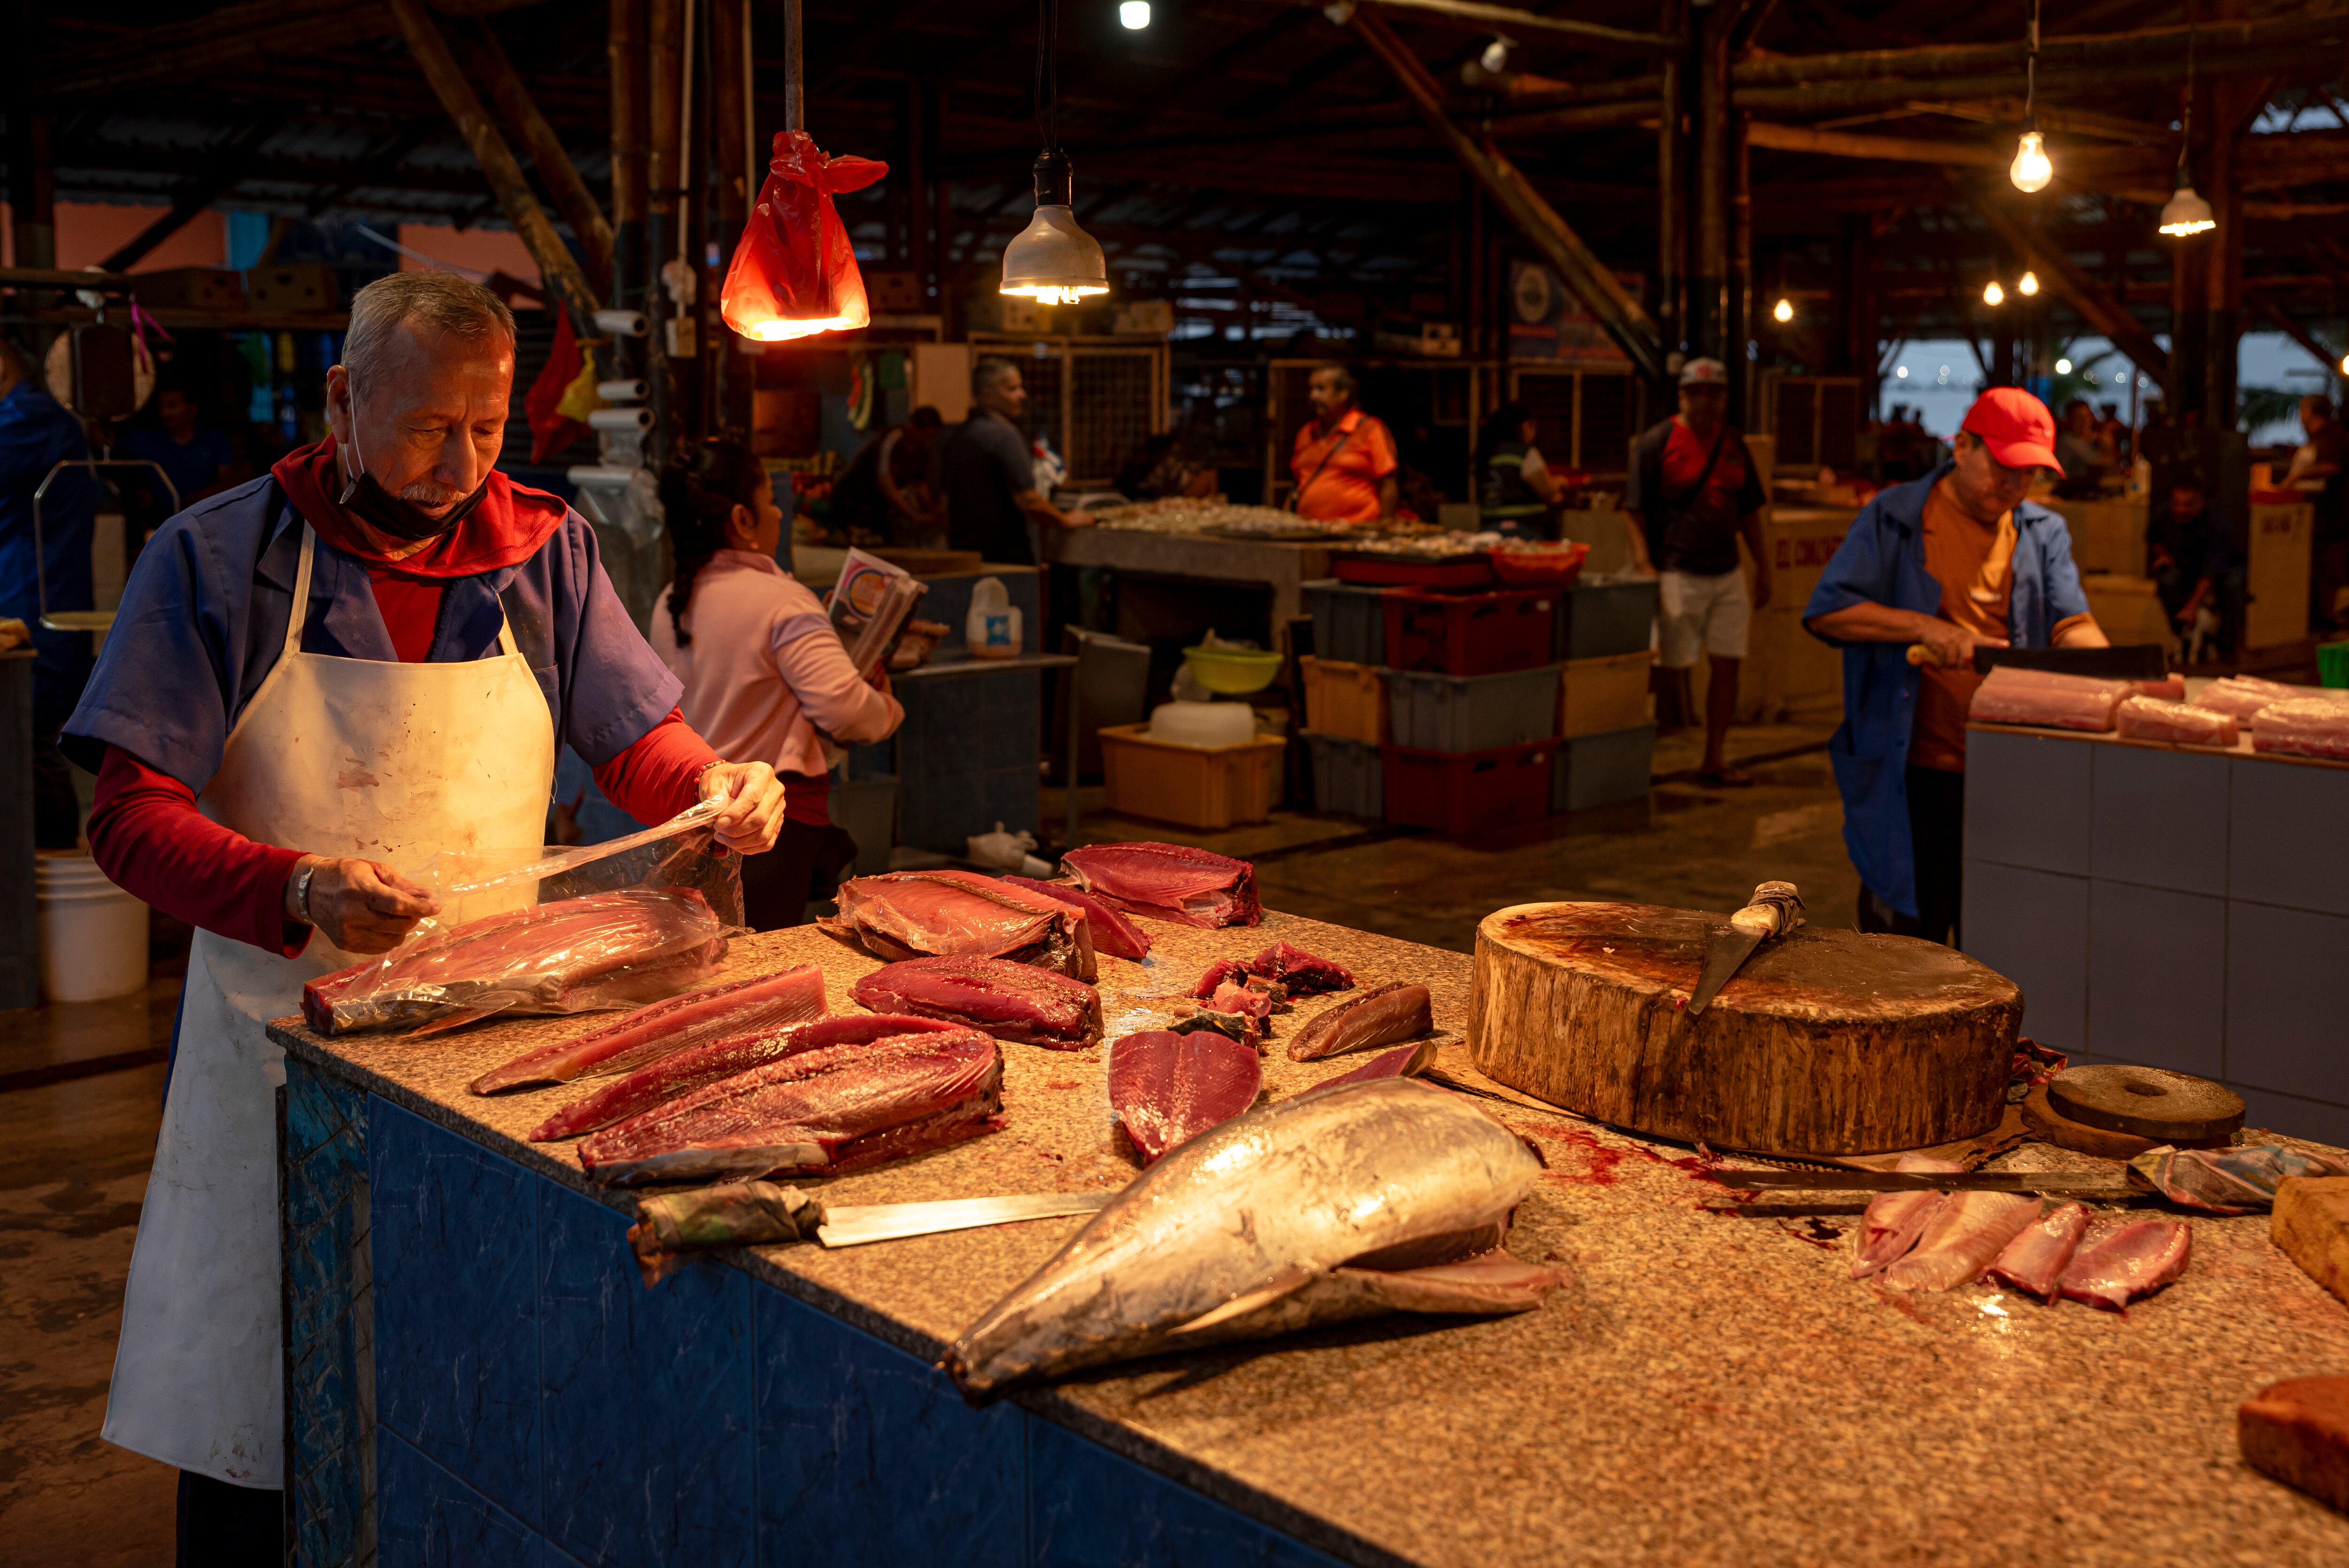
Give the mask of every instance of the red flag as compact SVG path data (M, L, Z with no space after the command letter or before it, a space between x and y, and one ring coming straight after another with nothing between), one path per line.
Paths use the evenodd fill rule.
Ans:
M578 348L567 309L556 304L557 325L551 356L525 396L526 418L533 435L532 461L536 464L568 447L588 429L584 415L595 406L593 363Z

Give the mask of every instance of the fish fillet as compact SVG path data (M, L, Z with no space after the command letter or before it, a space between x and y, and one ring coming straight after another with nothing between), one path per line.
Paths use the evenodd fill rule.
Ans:
M1112 1044L1109 1058L1108 1085L1111 1106L1146 1164L1154 1161L1171 1149L1249 1109L1262 1088L1262 1063L1257 1051L1213 1032L1180 1034L1157 1029L1127 1036Z
M1975 1191L1951 1193L1935 1210L1911 1252L1883 1268L1883 1283L1901 1290L1950 1290L1977 1278L1999 1255L2009 1242L2040 1215L2042 1199L2015 1193Z
M1091 985L1039 969L999 959L973 957L927 957L891 964L860 979L851 992L858 1004L877 1011L910 1014L967 1025L1000 1038L1060 1049L1079 1049L1097 1042L1102 1030L1100 997Z
M2278 702L2304 696L2303 691L2256 676L2230 676L2209 683L2192 701L2191 706L2229 715L2248 725L2261 709Z
M1438 1041L1432 1037L1411 1045L1401 1046L1381 1053L1358 1068L1313 1086L1303 1092L1315 1093L1335 1088L1352 1083L1389 1078L1417 1078L1423 1076L1433 1060Z
M1192 991L1192 996L1203 1002L1211 999L1224 984L1234 981L1244 982L1252 972L1247 963L1234 959L1216 960L1203 970Z
M1433 1029L1431 996L1426 985L1397 981L1371 988L1323 1012L1299 1031L1287 1050L1291 1060L1313 1060L1349 1051L1392 1044L1425 1035Z
M2186 1270L2190 1253L2191 1225L2182 1222L2140 1221L2123 1225L2097 1243L2082 1248L2063 1270L2057 1285L2064 1297L2116 1312L2176 1279Z
M1873 1274L1908 1253L1947 1194L1922 1191L1881 1192L1868 1203L1857 1234L1851 1277L1857 1280ZM1899 1172L1956 1173L1965 1168L1959 1162L1911 1153L1902 1155L1894 1167Z
M1083 912L1094 952L1138 961L1147 957L1152 944L1148 934L1122 913L1076 886L1008 874L999 880L1017 887L1068 903Z
M974 1029L926 1033L804 1053L719 1081L595 1134L576 1147L583 1167L595 1179L617 1184L751 1178L784 1173L832 1174L941 1146L990 1130L1000 1109L1001 1055L998 1042Z
M1255 887L1253 868L1248 862L1195 848L1147 841L1073 848L1061 860L1081 888L1112 905L1134 913L1206 928L1260 923L1261 909Z
M1532 1308L1562 1276L1507 1259L1486 1259L1542 1169L1526 1143L1464 1097L1423 1083L1402 1079L1367 1082L1260 1107L1194 1138L1147 1168L1045 1264L984 1314L956 1342L941 1364L973 1399L1086 1367L1394 1310L1492 1313Z
M2252 748L2255 751L2299 755L2334 759L2349 759L2349 699L2316 697L2278 701L2259 710L2253 720Z
M720 1080L785 1057L835 1046L866 1043L909 1034L950 1032L958 1026L902 1015L854 1014L828 1017L800 1025L732 1036L704 1046L667 1055L564 1107L526 1135L531 1141L549 1141L576 1137L648 1111L657 1105Z
M625 1072L657 1057L736 1035L773 1028L822 1016L825 1008L822 971L809 965L774 974L704 988L647 1006L585 1035L531 1050L481 1075L468 1087L480 1096L514 1088L569 1081L582 1076Z
M2146 696L2132 696L2123 701L2116 711L2116 724L2119 734L2127 738L2225 748L2234 747L2239 738L2239 721L2234 715L2172 701L2163 701Z
M612 1006L619 995L640 1003L706 982L726 952L725 928L700 893L680 888L630 890L553 902L487 916L423 936L389 954L309 981L303 989L302 1008L309 1026L324 1036L438 1020L461 1012L481 1017L494 1013L557 1014Z
M2055 1297L2059 1280L2086 1233L2091 1213L2081 1202L2066 1202L2019 1233L2004 1248L1988 1271L1991 1277L2018 1291L2051 1303Z
M1283 984L1289 995L1298 996L1351 989L1356 983L1352 973L1332 961L1301 950L1283 940L1259 952L1246 966L1251 974Z
M2011 673L2008 666L1997 666L1975 691L1968 713L1972 721L2062 727L2100 732L2113 727L2115 707L2132 689L2129 683L2053 675L2047 672Z
M956 955L1007 959L1090 981L1095 973L1094 954L1084 911L1068 901L1034 892L998 878L957 870L886 873L852 879L837 889L838 914L817 923L835 934L852 937L878 956L893 960L928 955Z

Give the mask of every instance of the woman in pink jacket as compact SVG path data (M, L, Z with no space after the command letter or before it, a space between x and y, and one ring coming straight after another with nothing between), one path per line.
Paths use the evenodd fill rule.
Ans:
M770 761L786 789L786 819L773 852L743 860L746 919L759 931L801 924L810 896L826 896L858 847L831 819L825 739L843 744L877 741L894 734L905 714L880 675L877 686L858 676L817 595L780 568L774 558L784 521L769 476L747 448L713 440L697 446L664 473L662 493L676 560L674 585L653 616L651 645L684 685L681 710L722 757Z

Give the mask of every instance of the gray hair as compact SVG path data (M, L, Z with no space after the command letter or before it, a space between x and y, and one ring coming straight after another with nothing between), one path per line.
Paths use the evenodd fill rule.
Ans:
M1019 367L1012 361L1002 356L988 356L975 361L971 373L971 392L974 398L983 397L1001 384L1008 377L1018 373Z
M341 361L347 376L363 377L381 363L394 332L411 320L471 344L500 335L510 349L515 339L515 324L510 308L482 285L451 273L429 270L393 273L367 284L353 296Z
M1327 363L1314 367L1313 376L1327 373L1333 377L1336 388L1350 397L1359 391L1359 384L1357 378L1347 366L1336 363Z

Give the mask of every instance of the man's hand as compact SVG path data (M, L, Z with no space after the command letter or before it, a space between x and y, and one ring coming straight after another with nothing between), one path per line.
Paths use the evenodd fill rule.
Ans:
M1965 627L1937 618L1920 615L1917 639L1930 650L1937 664L1947 668L1972 669L1974 649L1978 646L2008 646L2007 640L1980 636Z
M287 884L286 900L288 918L306 919L336 947L353 954L372 954L389 951L405 939L419 919L438 913L441 905L430 891L382 863L357 858L309 858L297 865ZM301 863L315 866L307 890L306 910L293 907L293 891L300 877Z
M1095 526L1099 521L1094 514L1083 511L1071 511L1062 515L1061 527L1073 530Z
M1757 560L1752 580L1751 592L1751 608L1758 610L1767 607L1773 596L1773 582L1771 567Z
M763 852L773 848L784 819L785 789L767 762L718 763L706 769L699 779L700 799L724 799L730 801L711 824L718 842L724 847L744 854Z

